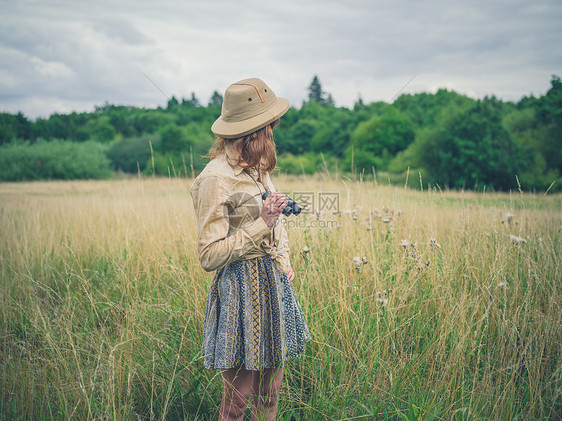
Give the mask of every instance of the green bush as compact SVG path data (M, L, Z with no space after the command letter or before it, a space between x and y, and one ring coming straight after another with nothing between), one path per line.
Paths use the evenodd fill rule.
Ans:
M0 181L15 181L49 179L97 179L107 177L110 173L109 161L105 154L104 147L99 143L90 141L81 143L76 143L59 140L46 141L40 140L33 143L19 141L0 146Z
M518 188L516 176L528 171L532 162L526 159L534 154L532 149L518 144L502 124L502 105L496 98L487 98L477 101L471 108L449 109L443 110L437 124L419 130L415 140L403 154L392 163L392 170L403 168L408 160L411 168L421 168L426 170L427 181L448 187L481 190L485 185L494 189L505 191Z
M290 153L286 153L278 156L278 166L281 171L291 174L312 174L320 169L319 163L321 158L317 155L311 153L307 153L296 156Z
M114 142L107 152L107 157L110 159L112 168L130 173L135 173L140 169L141 172L145 169L147 161L150 157L150 146L148 137L144 137L140 138L129 138ZM152 143L154 144L154 139L152 139Z
M385 110L383 115L373 117L366 121L359 123L351 136L351 140L344 153L345 161L344 159L345 168L349 170L363 170L370 171L374 165L375 168L386 170L389 163L396 154L405 149L414 141L415 135L415 128L412 122L395 108L390 107Z
M160 141L154 145L154 149L160 152L164 153L173 152L177 152L189 150L191 143L187 136L187 133L179 127L175 125L168 125L161 130L160 135Z

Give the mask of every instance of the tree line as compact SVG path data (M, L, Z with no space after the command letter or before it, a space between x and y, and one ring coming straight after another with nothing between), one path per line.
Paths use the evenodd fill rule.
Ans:
M559 76L552 76L548 91L540 97L528 96L516 102L503 101L493 96L475 99L444 89L431 93L403 94L392 103L376 102L366 104L360 99L350 108L335 106L332 95L323 90L319 78L315 75L308 89L308 98L300 108L291 107L275 131L280 170L287 173L308 174L324 170L355 174L386 174L395 179L409 172L422 176L424 181L445 188L508 190L515 189L561 191L560 184L556 183L562 171L562 83ZM13 181L44 179L105 178L117 172L185 176L196 175L207 162L205 156L214 141L209 127L221 112L222 97L216 90L207 106L202 106L194 93L187 99L170 98L165 107L145 108L106 104L89 113L56 114L31 121L22 114L0 113L0 179Z

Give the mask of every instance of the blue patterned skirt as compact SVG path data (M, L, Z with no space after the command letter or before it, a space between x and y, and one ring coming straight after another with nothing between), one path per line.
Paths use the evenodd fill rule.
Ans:
M285 273L279 270L269 256L265 256L229 263L215 273L208 295L206 310L202 351L205 367L209 369L223 369L236 367L243 364L247 370L259 370L283 366L285 360L297 357L305 352L305 343L312 339L293 288Z

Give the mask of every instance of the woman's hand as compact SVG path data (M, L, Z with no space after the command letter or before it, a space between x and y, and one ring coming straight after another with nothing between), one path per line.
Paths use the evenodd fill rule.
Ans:
M295 276L295 274L290 264L291 263L288 263L287 272L288 281L291 283Z
M275 225L276 222L280 214L287 205L288 204L288 200L287 196L281 193L277 192L271 192L267 197L263 203L262 209L261 216L264 220L269 228L272 229Z

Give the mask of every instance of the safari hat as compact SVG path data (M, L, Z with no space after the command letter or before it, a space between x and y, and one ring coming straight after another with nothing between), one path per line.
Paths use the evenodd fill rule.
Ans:
M259 78L249 78L238 81L229 86L226 90L222 106L221 116L215 121L211 128L212 132L216 135L225 138L236 138L244 136L254 132L266 126L279 118L286 113L289 107L289 101L284 98L277 97L273 91Z

